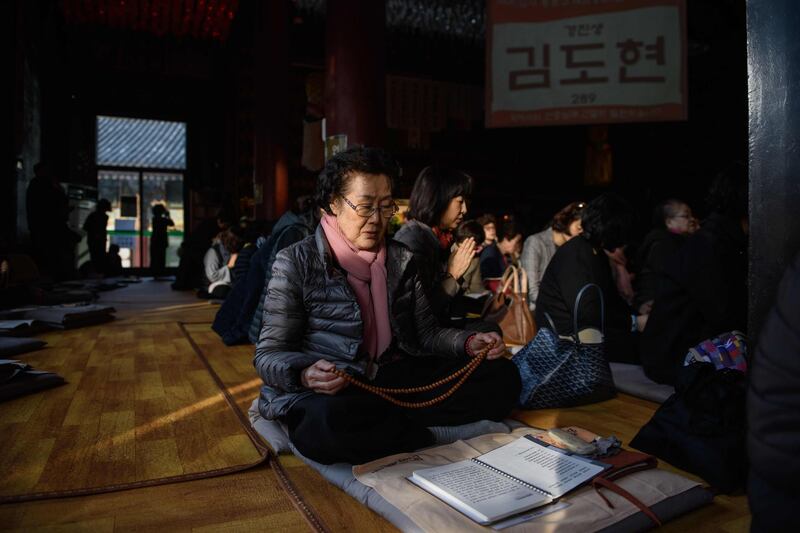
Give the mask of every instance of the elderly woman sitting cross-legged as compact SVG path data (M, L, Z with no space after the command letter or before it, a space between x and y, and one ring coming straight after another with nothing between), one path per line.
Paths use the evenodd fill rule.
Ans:
M399 175L398 164L381 149L353 148L329 160L318 182L318 199L325 214L315 234L277 254L265 303L264 322L253 363L264 381L259 406L264 418L285 420L293 443L302 454L321 463L347 462L360 463L391 454L409 451L434 444L434 436L427 426L459 425L485 419L500 420L510 412L518 396L520 384L515 365L500 356L506 351L499 335L441 328L431 312L410 251L400 243L385 240L389 220L397 209L392 197L392 179ZM401 408L355 386L333 372L336 368L374 385L396 387L424 385L451 374L488 345L494 344L486 359L452 396L433 406L417 409ZM412 400L430 400L434 393Z

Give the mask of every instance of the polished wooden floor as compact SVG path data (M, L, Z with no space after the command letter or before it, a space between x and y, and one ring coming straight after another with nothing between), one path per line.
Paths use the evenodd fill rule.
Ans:
M109 325L47 334L50 348L21 357L39 368L57 371L69 379L70 385L0 405L0 496L114 484L206 470L258 461L259 453L196 351L200 351L242 412L246 412L260 385L252 370L252 346L225 347L209 327L216 307L169 291L167 283L147 283L103 295L118 307L121 319ZM24 531L256 531L308 531L311 526L279 480L277 466L266 463L246 471L212 478L97 495L0 505L0 529ZM292 456L280 456L280 465L303 500L325 528L334 531L396 531L390 524L324 481L317 473ZM655 404L622 395L602 404L573 409L516 413L516 417L536 427L579 425L602 434L614 434L627 443L654 411ZM750 530L746 497L716 497L714 504L666 525L666 530L737 532Z
M201 361L176 322L157 324L115 324L69 331L51 332L41 337L48 342L48 348L27 355L24 360L33 366L61 374L70 383L54 390L17 399L0 405L0 470L12 472L0 480L0 497L29 493L84 489L201 472L257 462L261 456Z

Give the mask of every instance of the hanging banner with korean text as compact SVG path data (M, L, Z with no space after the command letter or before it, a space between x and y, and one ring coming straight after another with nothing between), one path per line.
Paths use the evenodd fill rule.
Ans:
M486 119L487 127L495 127L687 120L686 17L685 0L487 0L487 64Z

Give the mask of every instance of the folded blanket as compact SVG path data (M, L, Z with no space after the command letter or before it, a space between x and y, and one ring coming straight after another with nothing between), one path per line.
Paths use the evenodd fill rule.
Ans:
M46 342L38 339L19 337L0 337L0 357L4 358L29 352L40 349L46 345Z
M42 371L37 371L28 365L20 361L12 360L0 359L0 402L35 392L67 383L62 377L56 374Z
M27 337L46 331L50 329L47 325L37 320L27 319L21 320L0 320L0 336Z
M113 313L115 312L114 307L95 304L73 306L65 305L41 307L24 312L24 318L38 320L55 327L66 328L71 328L87 326L106 322L114 319Z

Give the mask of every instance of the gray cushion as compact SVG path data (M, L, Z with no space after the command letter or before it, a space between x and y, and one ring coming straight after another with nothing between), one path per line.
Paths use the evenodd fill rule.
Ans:
M270 445L276 453L292 453L320 474L323 478L378 514L402 531L416 533L422 531L405 514L388 502L376 491L355 479L352 472L353 465L345 463L338 463L330 465L323 465L305 457L297 451L289 440L284 427L276 421L266 420L261 417L258 410L258 400L256 399L249 410L249 415L254 428ZM707 490L698 486L662 501L652 507L653 511L665 522L711 502L713 495ZM623 533L644 531L652 529L653 525L648 517L639 512L603 530L603 533ZM511 430L524 425L515 421L507 421L503 423Z
M378 492L355 479L352 472L353 465L345 463L338 463L330 465L324 465L304 457L289 443L294 454L309 466L320 473L326 480L378 514L404 532L418 532L422 531L405 514L385 500Z
M21 337L16 338L12 337L0 337L0 358L4 358L40 349L46 345L46 342L38 339Z
M638 365L619 363L610 363L612 373L615 384L619 391L627 394L658 403L662 403L674 393L674 388L671 386L657 383L649 379L645 374L642 366Z
M258 407L259 401L257 397L252 403L248 411L248 415L252 426L255 430L267 443L275 454L292 453L287 430L282 424L275 420L267 420L261 416Z
M495 422L487 420L483 420L474 423L456 426L434 428L435 445L439 445L451 443L457 440L464 440L488 433L508 433L514 429L524 425L516 421L508 420L501 422ZM258 407L259 401L257 397L252 403L248 411L248 415L252 426L267 442L272 450L276 453L294 453L289 441L288 432L284 424L276 420L266 420L260 414Z

